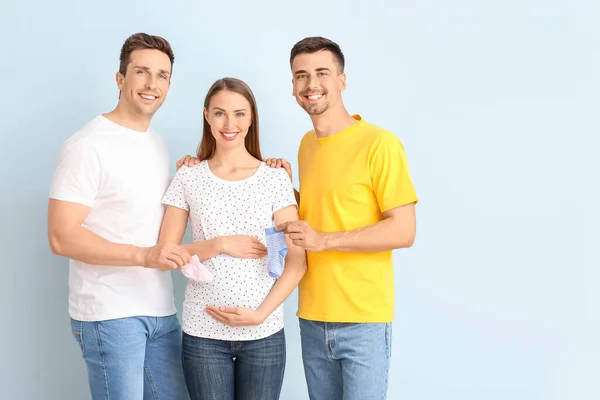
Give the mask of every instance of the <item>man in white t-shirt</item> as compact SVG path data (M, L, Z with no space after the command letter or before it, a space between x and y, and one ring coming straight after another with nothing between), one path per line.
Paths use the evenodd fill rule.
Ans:
M120 94L118 105L112 112L95 117L67 140L60 151L50 191L48 229L50 246L55 254L70 258L69 292L69 310L73 334L80 345L87 369L93 399L140 400L149 398L179 400L187 398L181 362L181 328L176 316L170 270L177 269L190 261L190 255L183 247L171 244L157 245L164 209L162 198L170 182L168 150L159 135L149 128L152 117L165 100L170 84L170 77L174 55L169 43L161 37L140 33L128 37L121 50L120 67L116 79Z

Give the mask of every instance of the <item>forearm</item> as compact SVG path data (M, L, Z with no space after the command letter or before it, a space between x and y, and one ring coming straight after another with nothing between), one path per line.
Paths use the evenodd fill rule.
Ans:
M184 244L183 247L192 255L196 254L201 262L210 259L223 252L222 241L219 237L207 240L203 240L195 243L188 244Z
M161 228L161 232L159 238L159 244L170 242L181 246L191 255L197 255L200 261L204 261L217 255L222 250L220 248L222 241L217 238L208 240L203 240L195 243L183 244L182 243L186 228L189 212L186 210L171 206L169 206L166 211Z
M299 191L294 188L294 194L298 207L300 204L300 195Z
M409 225L403 225L399 224L392 218L387 218L379 222L356 230L341 232L321 233L324 250L347 252L378 252L391 250L401 248L406 248L412 246L414 239L414 229Z
M50 242L53 253L89 264L113 266L143 266L147 249L125 244L119 244L110 242L92 231L82 226L77 226L70 229L59 232L50 233Z
M285 301L294 290L304 275L307 269L304 257L299 257L296 259L292 259L286 262L283 273L278 279L268 295L256 311L260 315L262 320L266 319L271 313Z

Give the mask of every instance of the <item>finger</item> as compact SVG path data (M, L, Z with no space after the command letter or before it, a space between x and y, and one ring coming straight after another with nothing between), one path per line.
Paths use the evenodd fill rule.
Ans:
M304 240L299 239L295 240L292 240L292 244L293 244L300 247L305 248L306 248L307 244L308 243Z
M168 270L175 270L179 268L176 263L168 259L165 259L164 262L161 263L165 268L160 269L165 271Z
M298 221L289 221L283 230L286 234L299 233L303 232L303 228L301 224L298 223Z
M184 248L182 246L180 249L182 258L185 262L187 264L191 262L192 255Z
M211 315L211 316L220 318L224 318L226 317L219 312L217 307L207 307L203 310L205 311Z
M194 164L196 165L200 163L200 159L196 157L194 157L193 160L194 160Z
M217 321L222 323L227 324L226 319L213 311L208 311L207 309L207 312L211 317Z
M196 157L189 156L189 159L186 160L186 164L188 167L192 167L200 162L199 161Z
M248 253L249 258L261 258L269 254L268 253L267 251L253 251Z
M237 315L239 311L238 307L219 307L219 312L224 313L228 313L235 314Z
M232 316L236 315L235 314L231 313L226 313L221 311L215 310L210 311L215 315L225 320L230 320Z
M264 256L268 254L268 250L264 249L259 249L261 250L252 250L248 252L250 254L254 256L256 256L260 257Z
M267 250L267 247L263 244L262 243L257 241L258 242L256 242L252 244L252 248L258 250Z
M180 262L184 264L179 265L182 266L186 264L187 264L185 254L180 247L177 246L166 248L167 252L164 257L179 264Z
M220 311L211 311L211 313L215 319L216 319L225 324L232 326L234 326L235 319L236 315L235 314L219 312Z
M276 163L276 167L279 168L282 166L282 159L278 158Z
M290 224L289 220L288 222L285 222L276 226L275 229L277 231L285 231L288 227Z
M290 239L295 240L304 240L306 237L306 235L302 233L293 233L289 234Z
M167 255L167 259L175 264L176 264L176 268L180 268L184 266L186 264L182 258L177 254L172 254L174 253Z
M189 263L191 260L191 256L188 251L184 248L180 246L174 246L170 248L169 249L170 253L174 255L177 255L184 263L184 265ZM166 257L169 258L171 257Z

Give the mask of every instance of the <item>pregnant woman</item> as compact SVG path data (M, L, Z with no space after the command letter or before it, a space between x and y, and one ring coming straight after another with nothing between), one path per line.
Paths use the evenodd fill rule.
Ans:
M204 129L197 156L201 163L192 167L184 166L179 169L162 201L168 205L161 230L159 242L181 243L189 217L193 243L184 245L190 254L197 255L205 272L204 279L190 280L187 286L183 308L183 360L186 382L192 400L272 400L279 399L285 368L285 339L283 325L283 302L292 292L306 271L306 256L303 249L292 244L290 240L271 228L276 225L299 218L291 181L284 169L272 169L263 164L260 152L258 114L255 99L249 87L239 79L225 78L215 82L209 90L204 103ZM271 239L280 234L279 243ZM269 258L265 245L269 243ZM284 252L272 253L283 248Z

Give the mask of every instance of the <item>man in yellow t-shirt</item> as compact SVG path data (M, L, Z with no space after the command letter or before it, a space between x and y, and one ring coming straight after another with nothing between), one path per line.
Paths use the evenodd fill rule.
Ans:
M391 343L391 323L394 314L393 249L411 247L416 231L415 205L417 197L410 178L407 162L401 142L394 134L367 122L358 115L350 115L344 107L341 94L345 89L344 56L337 44L322 37L309 37L298 42L291 51L290 62L293 75L293 93L299 105L310 115L314 128L303 137L298 156L300 185L299 202L300 220L278 226L277 230L284 230L296 244L307 250L308 270L299 287L299 311L303 359L310 398L314 400L331 399L383 399L386 395ZM285 167L291 175L289 163L281 159L269 159L266 164Z

